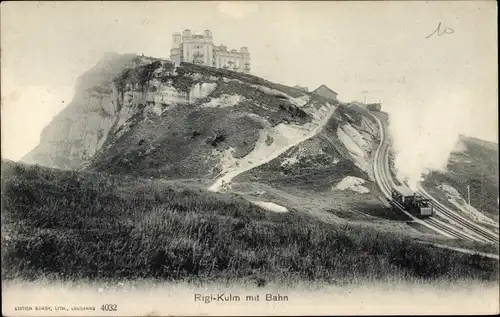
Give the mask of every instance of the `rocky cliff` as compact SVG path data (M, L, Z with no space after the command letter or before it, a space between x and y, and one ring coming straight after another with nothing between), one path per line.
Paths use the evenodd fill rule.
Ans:
M77 80L74 97L67 107L56 116L49 125L44 128L42 132L39 145L20 160L32 164L36 163L47 166L65 169L76 169L84 162L93 156L102 145L112 125L118 115L117 110L112 101L113 97L112 80L137 56L133 54L122 55L117 54L106 54L95 66Z
M209 181L228 174L238 175L246 171L268 163L286 152L290 159L298 159L294 149L302 142L322 142L321 149L332 148L338 155L332 158L332 167L341 158L369 179L369 157L377 131L365 110L355 106L346 105L286 86L270 82L255 76L191 64L175 67L168 61L142 56L110 54L79 79L73 101L43 130L40 145L22 160L65 169L81 169L146 176L173 178L197 178Z

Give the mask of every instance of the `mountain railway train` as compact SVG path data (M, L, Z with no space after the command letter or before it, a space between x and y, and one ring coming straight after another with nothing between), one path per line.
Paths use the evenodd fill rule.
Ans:
M393 186L391 193L392 199L400 205L407 211L411 214L419 218L426 218L432 216L434 213L433 207L429 199L427 199L413 192L409 187L404 185L400 186Z

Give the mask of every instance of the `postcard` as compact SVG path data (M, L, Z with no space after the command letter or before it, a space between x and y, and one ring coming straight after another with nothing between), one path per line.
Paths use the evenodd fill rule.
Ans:
M421 1L295 1L289 2L133 1L8 1L1 3L1 132L2 174L1 181L2 313L6 316L238 316L482 314L499 314L499 214L497 4L492 1L425 2Z

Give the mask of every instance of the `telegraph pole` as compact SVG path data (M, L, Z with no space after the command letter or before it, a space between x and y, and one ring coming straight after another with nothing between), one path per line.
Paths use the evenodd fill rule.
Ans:
M365 106L367 102L366 92L367 93L369 92L367 90L363 90L362 92L364 97L364 102Z
M469 208L468 206L469 212L471 211L470 198L470 187L468 183L467 188L468 198L468 202Z

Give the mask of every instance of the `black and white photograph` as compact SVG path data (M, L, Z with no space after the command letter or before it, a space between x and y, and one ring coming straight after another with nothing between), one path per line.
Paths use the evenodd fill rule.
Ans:
M1 3L1 251L2 315L7 316L237 316L484 314L500 314L499 259L498 46L496 1L5 1Z

